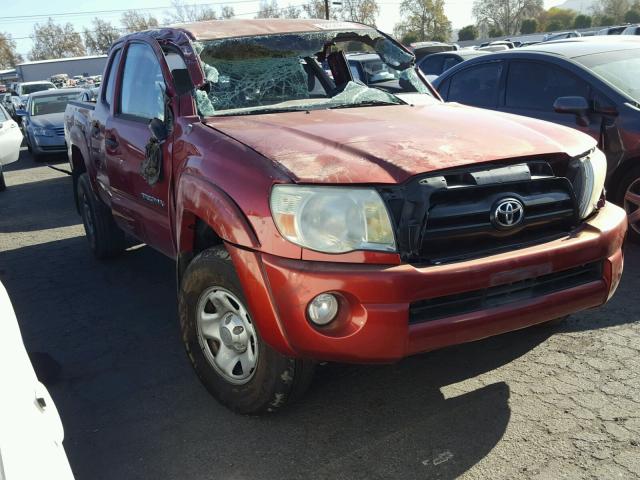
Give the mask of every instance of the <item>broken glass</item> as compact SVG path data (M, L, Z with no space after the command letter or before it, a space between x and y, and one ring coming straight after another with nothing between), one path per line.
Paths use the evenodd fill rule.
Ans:
M354 31L325 31L240 37L193 42L194 49L199 56L206 81L205 85L195 94L199 114L203 116L258 113L273 110L301 110L346 107L354 105L393 104L405 103L394 94L410 92L430 94L429 89L414 71L414 57L394 41L373 29ZM344 53L346 62L337 77L344 80L341 85L335 85L334 72L327 61L327 55L336 51ZM360 76L358 69L366 73Z

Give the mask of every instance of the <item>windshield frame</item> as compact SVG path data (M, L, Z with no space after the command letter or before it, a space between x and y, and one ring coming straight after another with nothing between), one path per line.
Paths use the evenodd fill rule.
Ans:
M407 104L404 100L396 95L415 91L438 99L429 84L415 69L415 57L410 51L387 35L373 28L361 29L350 29L275 33L193 41L193 47L200 64L205 82L196 92L196 102L198 114L203 117L212 117L271 113L293 111L305 111L340 107L331 101L347 87L347 83L328 91L321 78L308 72L317 66L309 67L308 58L313 58L319 67L327 72L326 66L323 66L322 53L330 51L330 45L346 42L360 42L371 47L370 53L377 54L387 70L398 72L396 78L387 81L405 82L406 86L398 86L395 91L377 87L376 83L383 84L385 80L365 84L356 80L348 83L361 85L361 87L388 96L387 102L380 95L376 98L365 98L357 92L362 106ZM308 104L298 104L303 99L293 94L289 97L284 96L281 101L273 97L258 98L243 98L238 102L239 92L244 90L241 82L236 89L222 91L223 84L231 79L222 64L231 69L231 75L235 70L241 70L243 61L254 62L259 69L262 61L267 67L269 61L279 59L292 64L294 70L296 56L308 76L315 79L316 89L320 83L321 89L312 95L312 87L308 87ZM287 43L287 48L282 47L283 39L300 39L300 44ZM291 84L305 91L304 80L295 81ZM235 48L243 44L251 46L243 51L236 52ZM231 94L220 103L219 95ZM353 107L359 104L345 103L342 107ZM401 75L409 70L413 71L401 79ZM407 85L416 90L406 90ZM352 52L338 49L346 54ZM238 101L237 107L232 103Z

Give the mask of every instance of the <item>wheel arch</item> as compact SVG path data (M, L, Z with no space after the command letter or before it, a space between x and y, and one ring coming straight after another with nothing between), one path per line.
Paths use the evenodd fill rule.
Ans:
M619 184L627 173L631 170L635 168L640 168L640 156L633 156L623 161L614 171L608 179L606 183L607 189L614 194L610 197L618 203L620 199L615 195L618 193L617 190Z

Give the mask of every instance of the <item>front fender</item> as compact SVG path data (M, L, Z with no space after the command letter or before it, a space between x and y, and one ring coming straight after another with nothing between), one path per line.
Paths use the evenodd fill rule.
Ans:
M197 216L213 229L217 236L226 242L252 249L260 249L260 243L256 234L244 214L229 195L212 183L205 179L188 173L182 173L177 190L176 208L178 249L179 253L192 251L194 235L193 220Z

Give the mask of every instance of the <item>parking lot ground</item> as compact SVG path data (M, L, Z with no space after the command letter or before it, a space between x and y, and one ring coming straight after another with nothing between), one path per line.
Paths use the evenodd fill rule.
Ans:
M394 365L364 366L330 364L320 367L311 389L303 401L276 415L256 418L234 415L214 401L196 379L180 343L176 309L174 269L172 262L146 246L133 248L114 261L98 262L91 257L73 203L70 177L33 161L24 151L19 162L6 169L8 190L0 195L0 277L12 299L28 350L49 353L61 366L59 377L47 385L61 413L66 433L65 446L77 479L379 479L627 479L640 478L640 247L628 245L624 278L616 296L606 307L577 314L558 326L538 327L410 358Z

